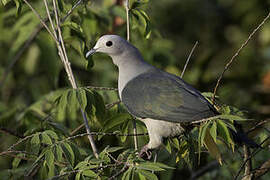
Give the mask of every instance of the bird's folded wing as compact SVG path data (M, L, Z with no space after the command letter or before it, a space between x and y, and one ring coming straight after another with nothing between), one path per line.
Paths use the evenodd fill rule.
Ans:
M160 71L151 71L142 74L129 81L124 88L121 95L122 97L122 101L125 105L130 113L137 117L142 118L150 118L158 120L163 120L173 122L190 122L213 116L215 115L214 109L210 103L196 90L187 84L181 79L176 76L171 75Z

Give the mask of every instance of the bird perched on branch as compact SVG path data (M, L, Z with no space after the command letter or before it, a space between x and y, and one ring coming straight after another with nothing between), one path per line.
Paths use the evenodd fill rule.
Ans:
M104 35L98 40L96 44L91 50L87 52L86 57L87 57L97 52L105 53L111 57L113 62L119 68L118 87L119 96L129 113L140 120L145 123L149 134L149 143L143 147L139 155L142 156L146 154L150 159L151 153L147 150L158 148L162 143L162 139L166 137L171 137L179 135L185 132L187 126L192 122L217 115L218 113L214 107L204 97L201 93L194 88L179 77L156 68L145 61L144 60L137 48L130 44L129 42L117 35Z

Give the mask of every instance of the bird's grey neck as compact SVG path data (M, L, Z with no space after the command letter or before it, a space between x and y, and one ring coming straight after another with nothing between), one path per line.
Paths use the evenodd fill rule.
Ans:
M138 53L136 57L121 57L121 59L115 59L113 58L114 63L118 66L119 71L118 82L118 90L120 98L121 100L121 93L126 84L131 80L137 76L147 71L152 68L154 67L152 66L143 60L141 56ZM117 63L117 64L115 63L116 61Z

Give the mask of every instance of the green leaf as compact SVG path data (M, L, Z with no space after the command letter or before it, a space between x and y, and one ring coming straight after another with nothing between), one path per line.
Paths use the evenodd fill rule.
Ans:
M86 161L82 161L80 162L76 165L74 169L84 169L88 167L89 163Z
M165 146L166 149L171 155L172 151L171 144L169 140L167 140Z
M16 5L17 10L16 15L17 16L19 16L21 12L22 7L22 3L21 0L14 0L14 1Z
M130 115L127 113L120 113L115 115L114 115L111 117L106 121L105 121L104 125L105 127L104 132L105 132L111 129L116 127L117 126L118 126L124 122L127 121L128 118L130 118Z
M12 0L2 0L2 2L4 6L10 2Z
M31 144L31 149L33 153L38 154L40 148L40 144L39 133L37 134L35 134L31 140L30 142Z
M62 153L63 155L63 151L60 145L57 144L55 147L55 156L57 160L61 162L63 158Z
M80 25L75 22L70 21L66 21L60 26L65 27L66 26L74 30L83 36L83 30Z
M75 157L74 153L71 147L68 143L63 142L61 145L62 151L63 149L64 154L68 161L72 166L74 165Z
M140 169L136 169L136 172L144 176L145 177L147 178L145 179L152 180L158 180L157 176L154 174L148 171Z
M51 138L46 134L48 133L44 132L41 134L42 139L42 143L49 144L49 145L53 144Z
M104 120L104 118L106 114L106 109L105 104L101 95L95 91L93 91L94 101L95 99L94 105L96 109L95 116L100 120Z
M234 144L231 137L229 130L225 123L223 121L219 120L218 122L217 120L217 125L218 133L225 141L226 143L230 145L230 143L233 147Z
M48 149L45 153L45 159L48 165L49 166L53 166L54 164L54 154L51 149Z
M141 169L152 171L161 171L165 170L154 163L148 162L142 162L144 163L140 163L140 164L136 166L136 168Z
M115 152L120 150L124 148L122 147L110 147L106 148L106 151L109 153Z
M76 92L77 94L77 99L79 103L81 108L82 108L84 111L87 105L87 98L85 90L81 88L79 88L79 90L78 88Z
M43 132L47 134L50 136L50 137L56 140L58 140L58 136L54 131L50 130L47 130Z
M215 142L216 142L217 136L217 125L216 121L213 121L213 123L210 129L210 133Z
M198 158L200 163L200 158L201 148L203 144L205 136L206 131L210 123L210 121L209 121L205 123L200 126L199 130L198 143L198 147L199 156Z
M57 119L62 122L66 117L66 108L68 104L67 99L67 97L69 90L65 90L67 91L64 91L59 100L57 107L58 112L57 113Z
M14 169L18 168L19 165L22 159L20 158L14 158L12 162L12 168ZM24 157L24 154L21 153L16 156L18 157Z
M207 122L200 127L199 138L199 149L203 144L206 132L207 129L210 123L210 121Z
M131 179L131 175L133 168L134 167L128 167L130 168L126 171L125 172L122 177L122 180L130 180Z
M82 174L83 174L84 176L91 177L95 178L99 176L93 171L91 170L85 170L85 172L84 170Z
M224 115L219 115L218 118L223 119L225 119L233 121L233 120L240 121L246 121L251 119L249 119L243 118L239 116L235 115L223 114Z
M47 164L49 170L48 175L48 177L53 177L55 173L54 172L55 167L54 162L54 154L51 149L48 149L45 153L45 160Z
M142 6L147 4L149 1L150 0L144 0L140 1L134 1L132 4L130 9L134 9L142 7Z
M80 180L81 174L81 172L78 172L75 177L75 180Z
M73 89L71 90L70 90L68 94L67 99L69 105L68 106L68 110L69 116L71 120L75 120L77 117L77 113L79 108L79 104L77 98L76 91L77 90Z
M217 146L217 145L210 134L209 130L207 129L206 131L205 138L204 142L207 148L210 153L210 155L216 159L220 164L221 165L222 165L222 161L221 154Z

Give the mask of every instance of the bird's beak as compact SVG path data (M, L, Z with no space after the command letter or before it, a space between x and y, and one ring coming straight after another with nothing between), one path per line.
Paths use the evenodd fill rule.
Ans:
M87 58L93 54L98 50L94 48L90 50L86 53L86 58Z

